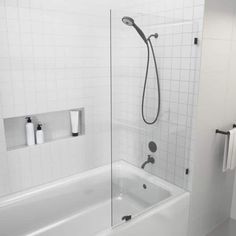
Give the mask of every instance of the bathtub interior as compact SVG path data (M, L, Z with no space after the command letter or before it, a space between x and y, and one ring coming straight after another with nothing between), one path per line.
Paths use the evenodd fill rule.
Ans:
M125 215L132 215L133 218L146 210L183 192L182 190L163 181L156 177L149 174L138 168L134 167L126 162L120 161L113 164L113 171L117 173L112 186L109 177L111 169L110 165L106 166L71 177L64 180L38 187L30 191L26 191L12 196L1 199L0 212L0 235L8 236L21 235L43 235L47 232L50 235L60 235L56 230L69 222L74 227L79 227L80 232L84 232L84 235L93 235L112 226L122 224L121 218ZM111 199L111 185L114 192L112 202ZM146 184L147 188L143 188L142 184ZM87 227L90 223L94 227ZM76 222L74 226L72 222Z
M118 225L122 223L122 217L126 216L130 216L133 218L140 215L154 206L161 203L163 201L170 198L183 192L180 188L171 185L155 176L152 175L146 172L142 169L136 167L124 161L120 161L113 164L112 179L112 225L114 226Z

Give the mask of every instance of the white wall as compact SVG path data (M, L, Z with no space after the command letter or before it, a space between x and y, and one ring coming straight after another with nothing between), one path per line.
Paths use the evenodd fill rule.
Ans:
M224 136L215 134L215 129L220 128L224 130L230 129L236 120L236 111L235 107L236 95L235 93L236 83L235 77L236 73L235 65L236 57L235 31L236 27L236 2L233 0L220 1L206 0L203 39L201 75L199 92L198 107L198 112L195 130L195 147L193 151L194 165L194 173L192 191L192 199L190 213L190 236L204 236L214 228L217 224L221 223L230 216L231 201L233 189L234 173L232 172L222 173L222 161L224 145Z
M0 30L1 34L0 57L1 125L0 190L0 195L17 191L105 164L110 162L109 131L109 31L109 9L123 9L155 15L160 15L165 18L188 20L196 19L201 20L204 1L194 0L163 0L157 1L149 0L144 2L140 0L132 1L115 1L105 0L97 2L93 0L89 1L79 0L62 1L48 0L1 0L0 5ZM86 127L86 136L76 139L62 140L31 148L6 151L6 147L2 120L6 118L76 108L85 107ZM169 158L166 151L161 153L163 161L159 163L158 168L159 175L166 178L179 185L187 186L188 182L183 175L184 167L189 165L188 153L183 155L183 148L179 149L179 157ZM178 121L188 122L185 117L179 114ZM145 148L148 141L156 136L156 131L143 144ZM137 73L141 73L146 69L141 66ZM176 134L174 139L185 140ZM162 127L167 135L165 121ZM143 148L142 159L147 150ZM167 143L157 143L164 147ZM181 123L174 126L181 128ZM145 62L143 57L140 66ZM133 133L130 137L136 140ZM178 164L174 170L174 163ZM135 112L131 117L137 116ZM130 149L135 150L131 144ZM144 81L142 76L139 81ZM184 130L189 134L189 129ZM177 118L177 114L173 114L175 118ZM139 159L139 164L143 160ZM156 173L156 169L151 172Z
M234 189L232 201L231 210L231 218L235 219L236 221L236 174L235 176L234 185Z
M109 71L109 10L101 7L96 7L89 2L77 1L43 1L39 0L33 1L15 0L17 1L0 1L0 81L1 109L0 182L0 196L60 178L87 170L110 162L109 132L110 128ZM73 139L60 140L35 147L15 149L10 151L6 151L3 123L3 119L7 118L55 111L68 110L81 107L85 107L85 117L86 135Z
M235 175L234 186L234 190L232 202L231 213L231 217L234 219L236 219L236 177ZM236 15L235 13L233 20L233 37L232 46L232 50L234 50L234 56L236 52ZM236 64L236 59L235 57L231 59L232 80L233 78L235 82L236 75L236 68L235 70ZM234 83L234 86L232 86L231 91L231 93L235 92L236 87L236 83ZM236 113L235 116L235 122L233 123L236 123ZM233 110L232 112L234 112Z

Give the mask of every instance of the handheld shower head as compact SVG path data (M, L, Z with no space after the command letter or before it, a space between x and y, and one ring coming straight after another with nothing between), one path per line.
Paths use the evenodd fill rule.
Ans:
M123 23L129 26L134 26L134 20L130 17L123 17L122 20Z
M145 35L141 29L135 24L134 19L133 19L130 17L125 16L125 17L122 18L122 22L127 25L129 26L133 26L136 30L145 43L146 44L148 44L147 39Z
M137 32L143 40L145 43L147 47L147 63L145 76L143 89L142 100L141 110L142 116L143 121L147 124L150 125L154 124L158 120L160 113L160 106L161 102L160 87L159 75L157 65L155 54L151 39L153 37L157 39L158 37L158 33L152 34L147 38L146 37L142 30L135 24L134 19L133 19L130 17L126 16L122 18L122 21L125 25L134 27ZM145 116L144 106L145 102L145 98L149 70L150 60L150 50L151 50L155 67L156 78L158 95L158 100L157 111L155 117L152 121L148 121ZM146 161L144 164L145 165Z

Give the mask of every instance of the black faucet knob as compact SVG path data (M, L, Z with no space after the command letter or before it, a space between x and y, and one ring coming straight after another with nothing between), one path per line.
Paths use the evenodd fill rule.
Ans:
M155 159L150 155L148 155L148 162L152 164L156 163L155 162Z

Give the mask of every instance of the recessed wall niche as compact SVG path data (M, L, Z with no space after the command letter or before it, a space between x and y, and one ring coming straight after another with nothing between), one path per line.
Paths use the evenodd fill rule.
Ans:
M70 110L63 110L65 111L60 111L38 114L30 114L25 116L8 118L4 118L4 125L7 149L8 151L17 149L27 147L26 142L26 127L25 129L26 120L25 118L30 116L34 125L35 132L38 123L42 124L45 139L45 143L55 141L59 139L72 138L77 138L72 136L70 114ZM78 119L79 127L79 136L85 134L85 108L72 109L79 111L79 121Z

